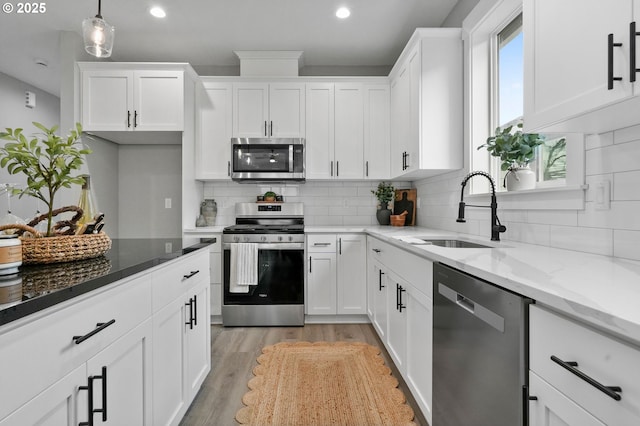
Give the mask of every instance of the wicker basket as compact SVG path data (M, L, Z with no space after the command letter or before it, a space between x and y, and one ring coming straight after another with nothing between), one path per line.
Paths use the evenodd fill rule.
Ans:
M67 235L48 237L41 237L36 230L25 225L0 225L0 230L17 228L27 231L34 236L21 236L20 238L22 245L22 264L41 264L65 262L93 258L100 256L107 252L111 247L111 240L106 233L102 232L95 234Z

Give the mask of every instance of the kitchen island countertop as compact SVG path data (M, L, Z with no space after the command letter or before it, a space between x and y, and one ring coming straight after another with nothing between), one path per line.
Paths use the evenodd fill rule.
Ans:
M115 282L206 247L216 242L214 238L196 244L185 244L182 239L152 238L148 239L112 239L112 247L105 255L95 258L78 261L43 265L22 265L17 274L0 276L0 326Z

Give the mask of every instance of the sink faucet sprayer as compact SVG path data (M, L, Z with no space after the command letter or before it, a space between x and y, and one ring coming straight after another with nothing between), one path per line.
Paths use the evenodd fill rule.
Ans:
M465 204L463 200L464 194L464 189L468 180L475 176L484 176L490 181L492 193L490 206L482 205L468 205L472 207L482 207L491 208L491 241L500 241L499 233L506 231L506 227L501 224L497 216L497 201L495 191L495 184L492 178L488 173L480 171L475 171L468 174L461 183L461 199L459 205L459 212L456 221L462 223L467 222L464 218Z

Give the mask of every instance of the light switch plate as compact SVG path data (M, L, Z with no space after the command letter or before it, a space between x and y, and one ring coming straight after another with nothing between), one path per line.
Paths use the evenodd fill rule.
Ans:
M611 192L611 184L609 180L602 180L595 185L595 210L610 210Z

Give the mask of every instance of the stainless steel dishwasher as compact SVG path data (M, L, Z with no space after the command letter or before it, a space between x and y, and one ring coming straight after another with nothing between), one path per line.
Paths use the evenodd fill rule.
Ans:
M528 399L528 307L532 300L445 265L435 263L433 273L434 277L433 342L433 426L523 426L528 425L525 399Z

